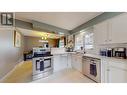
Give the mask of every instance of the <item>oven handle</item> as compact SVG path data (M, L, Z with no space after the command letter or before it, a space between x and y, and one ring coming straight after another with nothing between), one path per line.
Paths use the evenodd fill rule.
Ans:
M44 71L44 60L40 60L40 71Z
M45 58L44 61L46 60L50 60L51 62L51 58Z

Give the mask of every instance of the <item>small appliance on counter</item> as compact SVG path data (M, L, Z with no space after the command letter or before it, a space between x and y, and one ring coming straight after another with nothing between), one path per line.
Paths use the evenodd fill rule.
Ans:
M111 48L107 48L107 57L113 57L113 49Z
M113 57L113 49L111 48L104 48L106 49L101 49L100 52L101 57L102 56Z
M108 48L100 49L100 54L101 56L114 57L119 58L126 59L126 48L124 47L117 47L113 48Z
M113 52L112 48L108 48L106 49L101 49L100 51L100 55L103 56L112 57L113 56Z
M53 73L53 58L52 57L50 48L33 48L33 63L32 61L33 67L32 65L33 69L33 80L36 80L37 79L46 77Z
M106 50L104 49L100 49L100 55L102 56L106 56Z
M122 47L115 47L117 48L113 48L113 57L119 58L126 59L126 48Z

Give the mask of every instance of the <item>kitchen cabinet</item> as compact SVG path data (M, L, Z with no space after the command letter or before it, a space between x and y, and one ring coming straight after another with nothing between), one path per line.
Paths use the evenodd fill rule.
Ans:
M72 58L70 59L72 59L72 63L70 64L72 64L72 68L73 68L79 71L80 72L82 72L82 56L84 55L80 54L72 54Z
M70 54L72 53L68 53L67 58L67 68L72 68L72 63L71 65L72 60L71 57L72 59L71 55L74 53Z
M107 83L108 82L107 80L108 76L107 78L108 74L108 64L107 60L103 60L105 59L101 60L101 83Z
M126 38L127 32L127 13L123 13L123 14L117 16L111 19L109 23L110 24L109 29L109 42L112 43L127 43L127 36Z
M96 44L106 44L108 41L108 37L107 39L108 35L108 21L103 21L105 22L102 22L94 26L94 37L95 39L94 40Z
M72 68L71 64L72 58L71 60L71 55L72 54L68 53L63 54L65 53L61 54L54 54L53 57L53 62L54 72L56 72L64 69L71 68Z
M53 62L54 72L56 72L67 68L68 67L68 63L67 56L68 58L67 54L59 54L57 55L53 55Z
M104 83L126 83L127 81L127 63L126 65L127 61L123 61L120 59L115 59L113 60L106 60L102 61L102 65L101 76L101 82Z
M126 65L127 61L126 60L118 59L114 60L109 60L109 63L107 64L109 64L107 68L107 82L110 83L122 83L127 82L127 63Z
M126 38L127 32L127 13L123 13L123 14L117 16L102 22L98 24L94 25L94 33L95 39L94 39L96 44L98 45L102 44L106 44L119 43L127 43L127 36Z
M107 70L108 76L107 80L108 82L109 83L126 83L127 81L127 70L125 69L123 69L115 67L109 66L108 70L107 68L108 72Z
M87 70L90 68L89 63L90 65L90 60L86 58L83 58L83 72L82 70L83 74L84 74L88 75L89 73Z

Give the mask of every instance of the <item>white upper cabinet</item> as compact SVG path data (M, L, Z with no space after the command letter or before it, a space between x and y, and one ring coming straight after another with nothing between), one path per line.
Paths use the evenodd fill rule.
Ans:
M98 44L107 44L111 43L109 44L114 43L127 43L127 35L126 37L127 33L127 13L124 13L115 17L100 23L94 26L95 38L95 43Z
M109 43L127 43L127 13L124 13L120 15L115 17L110 20L109 33Z
M108 40L107 41L108 31L108 21L103 21L105 22L102 22L94 26L94 38L95 38L94 42L97 44L106 44Z

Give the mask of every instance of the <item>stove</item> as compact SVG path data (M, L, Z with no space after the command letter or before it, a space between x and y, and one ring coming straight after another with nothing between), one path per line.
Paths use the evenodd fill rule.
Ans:
M51 52L49 48L33 48L33 62L32 60L33 66L33 80L34 80L46 77L52 74L53 72L53 55L52 57Z

